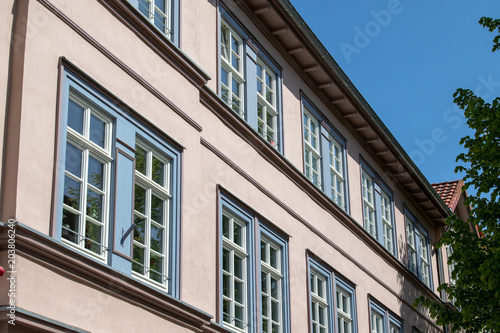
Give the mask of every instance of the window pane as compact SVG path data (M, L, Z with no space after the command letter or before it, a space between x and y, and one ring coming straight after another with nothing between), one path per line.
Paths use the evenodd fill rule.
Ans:
M223 270L227 272L229 272L230 268L229 259L230 254L228 250L224 249L223 250Z
M161 283L163 283L163 278L162 274L163 270L163 258L155 254L151 253L150 256L150 270L151 268L150 274L150 278L155 281Z
M161 186L164 186L164 180L165 164L156 158L154 156L152 159L152 177L153 181L154 181Z
M104 148L105 140L105 132L106 126L105 122L100 119L93 114L91 114L90 121L90 128L89 139L96 144L101 147Z
M243 268L244 270L243 263L243 259L237 256L235 256L234 259L234 275L238 278L243 279Z
M230 301L228 300L224 300L223 303L223 321L229 323L231 323L230 310Z
M134 230L134 240L143 244L144 244L145 232L145 219L141 218L142 217L135 216L134 221L135 225Z
M244 291L244 287L242 282L235 281L234 286L234 293L235 301L239 303L243 303Z
M272 247L270 247L270 265L274 268L279 270L278 263L278 251Z
M79 178L81 178L82 154L82 151L78 148L71 144L72 143L67 142L66 149L66 151L65 170L78 177Z
M99 161L93 157L89 155L88 172L88 182L99 189L103 190L104 164Z
M83 135L83 126L84 112L84 108L72 100L70 98L68 108L68 119L67 123L68 127L72 128L73 129L77 132Z
M140 147L139 148L136 144L136 149L135 158L136 156L135 166L136 170L140 172L145 175L146 175L146 162L147 152Z
M223 68L221 68L221 79L222 83L226 86L229 86L228 81L228 72Z
M166 29L166 18L157 11L155 11L154 19L154 23L156 27L157 27L163 32L167 32Z
M240 92L239 89L240 85L233 77L232 82L232 92L235 96L239 97L240 96Z
M156 251L162 253L163 249L163 235L164 229L156 226L157 225L152 224L151 227L151 248Z
M79 216L65 209L63 209L63 219L62 238L63 238L70 241L74 243L78 243Z
M226 275L223 275L223 295L229 297L230 297L230 276Z
M222 222L223 235L224 237L228 238L230 237L229 234L230 222L230 218L225 215L223 215L223 224Z
M267 281L267 274L263 273L261 273L261 292L264 293L268 294Z
M144 249L140 247L134 245L133 250L133 258L132 269L137 272L144 274Z
M158 9L164 13L165 13L165 2L167 1L163 0L155 0L155 4Z
M245 329L244 314L244 308L240 306L235 306L235 326L241 329Z
M65 176L65 183L64 196L63 203L78 210L80 210L80 183L67 176Z
M271 296L274 298L278 298L279 286L279 281L277 279L273 278L271 278Z
M267 250L266 243L262 241L261 242L261 250L260 248L261 254L261 261L266 262L267 262Z
M242 247L243 247L243 234L242 236L243 229L239 224L235 223L234 222L233 233L233 242L238 245Z
M272 320L275 321L279 321L279 303L275 301L273 301L271 302L272 308Z
M87 189L87 208L86 212L88 216L98 221L102 221L102 206L103 196L100 194L90 189Z
M85 243L85 248L100 255L101 251L101 237L102 227L91 222L87 220L86 223L86 229L85 234L86 238Z
M139 10L147 17L149 17L149 2L146 0L139 0Z
M134 209L139 212L143 214L145 214L146 199L146 190L143 188L139 186L135 185L135 198Z
M163 224L163 220L164 220L163 216L164 212L164 200L161 199L154 195L152 195L151 198L151 219L161 224Z

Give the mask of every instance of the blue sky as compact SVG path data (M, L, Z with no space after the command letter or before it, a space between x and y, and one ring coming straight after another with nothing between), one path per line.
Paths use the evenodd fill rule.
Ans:
M473 132L467 127L462 111L453 104L453 94L457 88L469 88L488 101L500 95L500 52L491 53L492 41L495 35L477 23L482 16L500 18L500 2L496 0L443 0L439 1L397 0L290 0L294 6L364 97L431 183L454 180L463 177L454 173L456 156L464 150L459 144L460 138Z

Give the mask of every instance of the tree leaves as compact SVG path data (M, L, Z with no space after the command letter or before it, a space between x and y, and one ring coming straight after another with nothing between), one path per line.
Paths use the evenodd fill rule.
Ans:
M478 192L466 198L465 203L472 210L469 218L466 222L453 215L447 218L448 229L443 235L437 246L452 246L453 252L447 260L456 264L452 274L455 284L445 283L439 286L438 290L444 290L450 300L454 300L454 307L450 307L424 297L417 298L415 305L421 304L429 309L431 315L439 325L452 325L453 330L463 329L467 332L500 332L500 151L500 97L488 103L468 89L458 89L453 96L458 107L463 110L468 126L475 131L474 136L465 136L459 141L468 151L458 155L456 161L460 164L455 168L455 172L465 172L463 191L472 186ZM493 31L497 29L500 33L500 19L483 18L478 22ZM500 50L500 34L494 38L493 52ZM470 227L479 226L484 237L479 237Z

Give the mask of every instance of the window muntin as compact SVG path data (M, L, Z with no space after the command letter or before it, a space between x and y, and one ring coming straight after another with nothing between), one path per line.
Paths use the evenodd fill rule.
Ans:
M64 180L64 192L62 208L62 240L90 254L98 256L102 260L106 260L109 201L109 187L112 157L110 139L112 128L111 120L95 107L72 93L68 100L67 135Z
M305 175L310 180L319 188L321 188L321 169L320 162L321 158L320 149L320 130L318 121L314 118L308 110L304 107L303 119L304 123L304 135Z
M152 144L157 152L169 160L171 172L169 218L171 222L165 234L169 239L165 254L169 257L163 262L168 263L169 281L166 287L143 279L144 285L160 288L174 297L178 297L179 283L178 261L178 240L179 180L180 151L174 146L159 135L154 135L148 126L121 108L110 100L119 101L118 97L104 95L89 78L83 81L69 64L63 61L61 93L63 102L59 114L61 126L58 143L59 153L56 171L54 199L55 207L53 237L63 243L76 249L82 254L105 263L126 276L137 276L132 270L133 242L133 232L122 238L126 230L133 230L134 215L135 161L137 157L134 147L138 138Z
M282 255L282 251L281 247L265 237L261 237L260 249L261 259L261 295L262 317L262 332L271 333L279 333L283 332L283 284L282 265L281 261Z
M138 10L157 28L164 34L165 34L168 39L172 39L172 15L171 8L172 10L171 0L138 0Z
M256 67L257 81L257 106L258 128L258 133L276 149L278 146L278 114L276 106L276 74L267 66L264 63L261 59L258 59Z
M287 279L286 240L280 235L261 222L256 215L243 209L223 195L221 199L221 219L220 223L221 239L221 250L222 254L220 259L221 273L221 313L219 320L225 326L235 331L242 332L256 332L258 326L260 332L289 333L289 317ZM257 315L254 310L260 311ZM258 225L257 230L253 227Z
M337 323L338 333L353 333L353 315L352 313L354 308L353 303L352 294L342 289L337 286L336 296L337 306Z
M371 312L371 329L372 333L384 333L384 319L382 314L372 309Z
M415 238L415 234L414 230L415 230L414 224L407 216L406 219L407 242L408 260L408 268L415 274L417 274L417 250Z
M243 39L223 20L221 24L221 97L225 103L229 105L234 112L244 119L245 117L244 94L244 69L243 65L244 61L243 56Z
M406 213L405 219L406 223L407 250L408 254L408 268L427 286L431 288L430 259L429 246L428 233L423 230L409 213Z
M428 246L428 242L427 237L423 237L421 234L420 241L420 251L421 273L421 277L422 283L423 281L425 285L430 286L430 267L429 263Z
M362 173L362 188L363 200L364 222L364 226L367 231L375 238L377 238L377 233L375 215L374 185L373 178L369 175L363 170Z
M393 200L390 191L380 178L372 169L365 165L362 160L361 174L363 209L363 218L365 230L381 244L388 251L393 255L396 256L395 247L393 213Z
M134 219L133 258L132 269L135 275L166 287L169 279L168 272L168 256L169 242L168 231L171 223L169 212L171 208L170 167L170 160L146 144L139 141L136 145L136 151L134 205Z
M401 331L401 325L391 322L390 325L390 329L389 333L400 333Z
M381 194L381 211L382 215L383 235L383 244L386 249L392 254L394 254L393 238L394 238L393 226L391 208L392 202L390 198L383 191Z
M319 333L324 333L328 332L329 322L329 308L328 299L329 299L327 283L329 283L327 277L323 275L319 272L311 268L310 275L310 287L311 309L311 318L312 332Z
M248 306L247 288L248 284L248 279L247 264L248 256L247 241L246 237L247 229L246 223L236 216L228 211L223 211L222 218L223 251L222 258L223 320L224 324L242 331L246 331L248 324L247 318Z
M330 188L331 190L330 196L333 201L344 210L346 209L345 200L345 196L344 191L345 183L343 165L343 150L341 146L337 141L337 140L330 136L329 141L330 168L331 184Z
M372 333L401 333L402 323L392 315L389 312L389 311L376 303L370 299L370 324Z

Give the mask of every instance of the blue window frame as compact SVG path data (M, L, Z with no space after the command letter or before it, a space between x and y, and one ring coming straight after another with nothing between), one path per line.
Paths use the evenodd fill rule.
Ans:
M219 48L219 68L220 72L219 91L222 100L239 116L243 119L268 143L277 150L282 152L282 126L281 121L282 117L281 84L281 70L260 46L256 45L253 38L238 24L224 8L220 7Z
M128 0L132 5L135 8L158 30L167 37L170 41L176 45L179 45L179 0Z
M338 133L321 115L316 109L307 99L302 98L304 157L304 172L306 177L317 187L321 190L344 211L349 212L348 189L345 141Z
M310 324L311 332L323 332L352 333L357 332L356 301L354 288L340 277L335 275L331 269L329 269L313 258L309 258L309 286Z
M236 332L264 332L289 333L288 269L287 244L285 238L259 220L255 214L237 204L223 194L220 201L220 224L221 236L220 249L221 253L220 264L221 279L220 283L221 293L221 299L220 320L222 324ZM255 278L255 273L260 276L260 280Z
M55 203L53 236L67 246L139 279L143 282L161 289L174 296L178 296L178 275L180 150L163 138L156 135L146 126L69 70L64 70L61 95L59 149Z
M406 209L405 210L406 237L407 243L408 267L428 288L432 289L432 276L430 256L429 234L412 214Z
M370 299L370 333L403 333L403 325L401 321L394 316L385 308L374 301Z
M363 211L363 217L364 227L367 232L381 243L383 247L393 255L397 257L396 249L395 226L393 208L393 195L391 190L387 187L376 173L361 160L361 177L362 189Z

